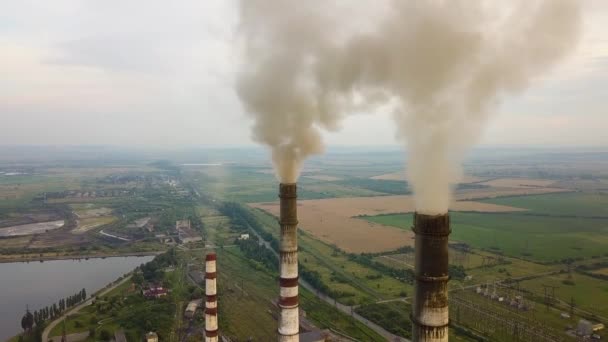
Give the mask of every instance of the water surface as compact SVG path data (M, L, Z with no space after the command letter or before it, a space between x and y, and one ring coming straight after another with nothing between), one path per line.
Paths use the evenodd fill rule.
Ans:
M88 296L141 264L152 260L154 256L134 256L132 257L116 257L101 259L101 258L85 260L62 260L22 263L0 263L0 341L3 341L18 333L21 329L20 322L28 304L32 312L73 294L85 288Z

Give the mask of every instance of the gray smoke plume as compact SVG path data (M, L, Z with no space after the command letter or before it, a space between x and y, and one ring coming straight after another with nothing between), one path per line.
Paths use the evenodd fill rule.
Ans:
M304 157L322 150L319 128L335 129L340 119L356 107L364 106L369 109L388 104L393 107L398 131L408 148L408 178L414 190L417 210L425 214L444 213L449 209L451 186L458 181L463 154L477 139L489 113L502 94L521 92L536 77L544 72L573 49L578 39L580 24L579 2L571 0L512 1L508 2L465 0L397 0L348 2L352 6L383 8L382 15L355 25L356 16L343 15L348 6L344 1L305 1L242 0L241 5L241 27L246 43L246 56L239 78L238 93L247 110L255 119L254 138L271 147L279 178L283 181L294 181Z

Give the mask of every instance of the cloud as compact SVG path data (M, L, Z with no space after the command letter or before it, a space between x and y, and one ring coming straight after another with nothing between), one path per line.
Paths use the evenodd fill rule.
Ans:
M237 20L237 8L234 0L187 0L171 2L160 0L107 1L50 0L0 1L0 144L38 143L113 144L251 144L249 129L251 123L244 114L233 89L236 54L234 38ZM604 121L608 84L608 29L605 24L608 5L604 0L589 0L585 15L585 33L581 45L569 62L555 70L552 75L533 84L525 97L504 98L500 124L513 131L500 134L500 129L492 131L499 135L484 142L546 141L556 143L577 140L607 144L605 133L591 138L586 131L595 132ZM337 134L326 134L328 143L357 145L397 143L390 115L368 113L344 122L344 130ZM520 128L524 123L550 125L544 118L556 116L574 128L570 133L561 127L551 128L563 136L547 131ZM340 1L340 5L353 17L364 18L382 13L380 8L353 7L351 1ZM361 30L365 30L365 22L353 21ZM595 125L586 130L586 125Z

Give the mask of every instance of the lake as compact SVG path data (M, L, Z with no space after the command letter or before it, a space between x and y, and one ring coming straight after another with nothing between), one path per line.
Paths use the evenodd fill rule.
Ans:
M130 272L136 267L153 259L153 256L135 256L131 257L122 257L100 258L85 260L59 260L39 262L19 263L0 263L0 341L4 341L21 331L20 322L27 305L33 311L56 302L60 299L74 294L85 287L88 296L124 274Z

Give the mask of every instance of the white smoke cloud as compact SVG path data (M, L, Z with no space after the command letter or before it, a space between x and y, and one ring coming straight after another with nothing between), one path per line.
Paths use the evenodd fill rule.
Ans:
M430 214L447 212L450 201L450 187L458 181L463 153L478 139L488 115L502 94L523 91L531 79L541 74L572 50L578 40L580 21L579 3L574 0L515 1L504 4L487 1L410 1L388 0L381 3L387 7L378 20L360 30L345 15L342 1L295 1L243 0L241 4L241 24L246 44L246 55L239 78L238 93L247 110L254 118L254 139L271 147L279 179L288 182L295 181L305 156L323 151L319 128L335 129L340 119L357 107L365 107L370 110L388 103L393 104L396 126L408 149L408 177L415 194L417 210ZM364 99L358 104L352 99Z

